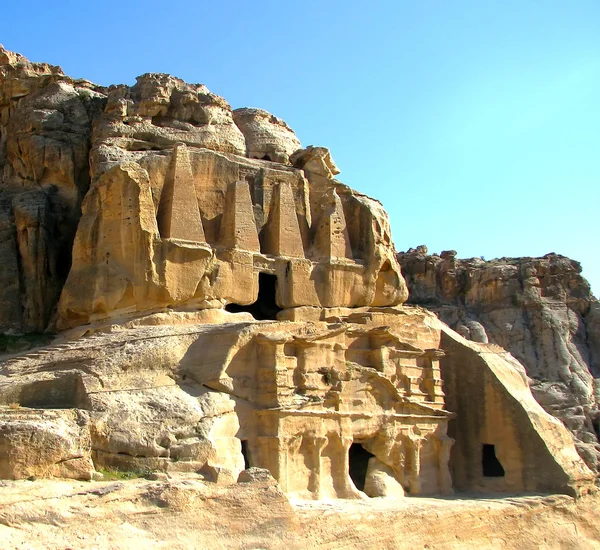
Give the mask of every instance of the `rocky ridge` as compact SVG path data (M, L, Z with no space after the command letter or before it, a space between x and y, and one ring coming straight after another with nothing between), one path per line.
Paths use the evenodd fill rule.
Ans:
M0 53L0 216L3 220L0 253L5 265L0 293L0 332L14 335L59 330L54 343L0 358L0 478L21 480L39 477L97 481L115 474L150 474L156 487L123 486L122 506L165 520L153 507L185 510L206 507L223 496L230 521L237 524L245 518L234 513L240 502L266 504L273 531L284 530L291 542L298 517L290 514L289 499L314 519L329 499L382 499L382 518L396 522L385 506L405 496L452 495L454 490L487 494L533 492L593 498L595 476L577 454L571 433L533 399L524 367L511 355L487 339L483 326L469 320L454 331L423 307L403 306L409 294L393 244L387 215L381 204L336 180L339 170L325 147L302 146L284 121L259 109L235 109L204 86L154 72L138 77L136 85L103 87L67 78L57 67L34 63L2 49ZM122 487L104 486L75 494L78 507ZM18 513L0 517L0 526L24 522ZM582 451L586 433L576 429ZM590 407L583 425L595 421ZM132 526L141 538L145 523ZM394 547L399 541L394 534L385 541ZM576 368L560 369L564 380ZM557 537L573 539L567 527ZM519 529L519 517L506 529Z
M408 303L421 305L435 312L441 320L466 338L478 342L491 342L506 349L525 366L533 394L544 408L563 422L577 438L577 449L588 465L597 471L600 464L600 304L592 294L588 283L581 275L581 265L577 262L557 254L549 254L541 258L504 258L488 261L478 258L458 259L455 251L447 251L429 255L425 246L397 254L410 293Z

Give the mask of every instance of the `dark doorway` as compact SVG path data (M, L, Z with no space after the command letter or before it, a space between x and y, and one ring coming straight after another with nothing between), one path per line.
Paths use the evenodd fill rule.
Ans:
M483 477L505 477L505 471L502 465L496 456L495 451L495 446L491 444L483 444L482 449L482 457Z
M600 415L592 420L592 425L595 432L596 437L600 440Z
M225 307L226 311L233 313L244 312L249 312L257 320L276 320L277 314L283 309L278 306L276 302L277 280L277 276L264 273L259 273L259 290L256 302L249 305L229 304Z
M251 467L248 450L248 444L247 440L241 440L241 450L244 460L244 468L247 469Z
M356 488L363 492L364 489L369 459L375 456L364 449L360 443L353 443L349 450L349 474Z

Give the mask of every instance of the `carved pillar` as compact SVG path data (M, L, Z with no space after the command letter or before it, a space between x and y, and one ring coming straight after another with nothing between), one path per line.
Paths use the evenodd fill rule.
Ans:
M309 341L305 341L297 339L296 341L297 357L297 370L295 378L295 382L300 393L305 393L311 390L317 390L319 387L309 383L309 377L308 375L310 371L312 350L319 344Z
M274 201L265 230L265 248L264 253L292 257L304 258L304 251L301 233L296 212L296 206L291 185L287 182L281 182L274 187Z
M265 407L275 407L285 403L288 399L292 392L289 381L286 358L284 351L285 339L275 337L271 335L260 334L256 336L257 349L257 353L259 361L257 372L257 379L259 391L259 404Z
M174 146L171 160L171 164L167 173L160 201L158 216L158 224L162 238L171 238L206 243L193 178L189 153L185 144L179 143Z
M328 441L327 437L321 436L315 436L312 441L312 455L314 466L313 472L311 478L311 483L308 490L313 493L318 499L322 499L322 487L321 464L321 457L322 451Z
M390 345L393 341L393 337L390 333L389 327L376 327L369 332L369 345L372 350L370 356L373 368L384 373L390 373Z
M281 454L280 449L280 439L276 436L258 436L256 439L256 448L258 452L252 456L255 461L256 466L268 469L276 480L279 481L283 478L282 473L286 471L281 469L280 458Z
M278 468L280 476L278 480L283 491L288 493L290 490L290 486L289 477L290 473L289 468L289 461L290 455L298 453L302 442L302 436L295 436L291 437L281 436L278 439Z
M297 345L297 367L294 382L300 392L305 392L307 385L307 368L308 351L306 346L302 345Z
M420 473L420 453L423 440L422 438L417 438L409 436L407 447L408 469L408 483L411 496L412 495L417 495L421 493Z
M342 461L341 468L342 474L344 495L341 497L349 498L357 495L357 491L349 475L349 451L353 441L353 437L343 436L341 438L342 448Z
M260 244L254 216L254 212L248 182L244 181L237 181L229 185L227 190L225 210L222 217L219 244L225 248L236 248L256 252L260 252Z
M439 484L440 492L444 494L453 494L453 487L452 480L449 468L449 461L451 448L455 440L445 435L437 438L436 443L438 455L439 479Z
M439 408L443 407L445 394L442 389L442 384L441 373L439 365L440 358L444 356L443 350L435 349L427 349L423 358L424 364L423 383L423 387L427 395L428 400L433 403Z

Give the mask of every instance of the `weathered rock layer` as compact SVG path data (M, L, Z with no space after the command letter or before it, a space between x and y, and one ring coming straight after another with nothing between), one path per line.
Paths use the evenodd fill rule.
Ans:
M0 477L19 479L34 476L97 479L103 470L152 471L157 476L186 471L221 485L274 478L280 491L304 499L449 495L455 490L490 492L557 492L580 496L591 492L594 476L575 451L572 435L533 399L523 367L500 347L485 343L484 327L472 323L456 329L479 335L480 344L470 343L423 308L401 307L409 295L393 245L387 215L381 204L334 179L339 172L327 148L302 146L285 122L259 109L232 109L227 102L206 89L163 74L143 74L134 86L99 87L66 78L58 68L34 64L1 49L2 166L1 195L3 279L0 331L26 332L49 329L61 331L54 345L0 360ZM572 384L584 422L593 421L584 364L557 365L561 382ZM545 314L539 265L535 276L528 272L527 299ZM569 293L566 321L574 325L585 313L585 297ZM491 302L495 295L487 288L475 296ZM449 294L459 292L447 276ZM563 344L568 357L574 337ZM588 433L577 425L580 441Z
M439 255L428 255L425 246L397 255L410 291L409 303L420 304L436 312L443 321L466 338L478 342L492 342L505 348L526 367L532 391L539 403L549 412L564 422L577 438L577 448L589 466L597 470L600 463L600 409L600 303L594 298L577 262L556 254L550 254L541 258L504 258L488 261L476 258L463 260L456 258L456 251L447 251Z

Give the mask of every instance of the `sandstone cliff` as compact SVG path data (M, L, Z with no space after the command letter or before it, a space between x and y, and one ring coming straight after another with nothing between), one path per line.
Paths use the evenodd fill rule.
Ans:
M81 211L81 202L89 187L89 152L93 117L103 106L104 89L84 80L75 80L64 75L60 68L43 63L29 63L24 57L5 50L0 47L0 264L0 332L41 332L47 327L70 267L72 243Z
M422 246L397 255L410 292L409 303L422 305L437 313L442 320L465 337L476 342L492 342L505 348L526 367L532 391L539 403L549 412L564 422L577 438L577 449L588 465L598 470L600 457L600 314L600 303L594 298L577 262L556 254L549 254L541 258L504 258L488 261L476 258L460 260L452 250L428 256L426 247Z
M30 62L23 57L0 48L0 258L4 268L0 276L0 333L24 333L67 328L97 319L181 305L193 301L205 308L252 304L258 297L260 271L277 278L279 307L393 305L406 301L407 293L393 249L387 215L380 204L333 179L338 172L326 148L303 148L291 129L282 120L260 109L232 109L226 101L199 84L188 84L170 75L150 73L140 76L134 86L117 85L108 89L65 76L59 67ZM286 257L280 261L269 260L265 255Z
M274 492L301 499L358 499L451 494L455 490L501 493L528 491L585 495L592 492L595 477L576 452L572 434L533 399L523 365L499 346L487 343L482 324L452 322L463 335L477 335L480 343L470 343L422 307L403 307L408 295L383 205L336 180L339 171L327 148L301 145L287 123L261 109L235 109L204 86L154 72L140 76L135 85L104 88L66 78L58 68L33 63L1 49L2 129L0 203L4 234L0 330L14 334L48 329L60 331L52 345L0 358L0 478L58 477L90 480L102 478L102 470L152 471L154 476L188 473L200 492L263 477ZM578 405L568 413L583 450L596 451L584 438L592 433L594 398L581 390L592 386L581 363L557 366L562 392L573 391ZM541 304L543 326L545 306L557 284L541 284L542 265L527 274L527 300ZM575 327L586 313L585 298L573 293L565 319ZM481 299L489 302L494 295L486 289Z

